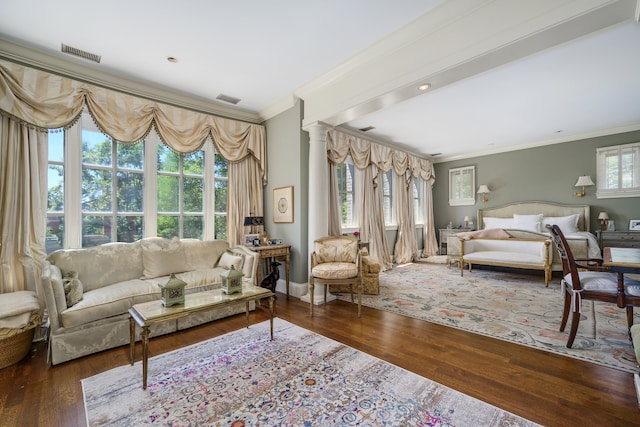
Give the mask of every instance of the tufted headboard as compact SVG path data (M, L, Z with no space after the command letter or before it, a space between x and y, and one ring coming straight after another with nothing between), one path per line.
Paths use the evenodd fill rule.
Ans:
M576 205L560 204L551 202L535 201L527 201L523 202L516 202L497 207L483 209L479 209L477 213L478 228L484 228L483 218L488 217L509 218L516 214L542 214L546 217L558 217L579 214L578 227L578 231L590 231L590 209L589 205Z

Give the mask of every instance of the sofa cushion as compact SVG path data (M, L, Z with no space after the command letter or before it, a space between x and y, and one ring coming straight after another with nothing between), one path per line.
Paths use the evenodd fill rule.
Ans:
M141 239L143 267L144 267L142 279L164 276L173 273L179 273L187 270L187 263L183 245L177 237L170 240L156 237Z
M356 277L358 273L357 265L355 263L335 262L330 262L326 263L322 263L315 266L312 270L313 277L325 279L343 279Z
M108 285L140 277L143 272L142 252L140 242L129 243L115 242L94 247L79 249L67 249L54 252L48 256L48 260L59 268L63 276L71 270L78 271L78 277L82 282L85 293L86 292Z
M186 258L187 264L185 271L189 271L201 269L213 268L217 263L220 257L229 247L228 242L220 240L213 240L205 241L197 239L186 238L181 240Z
M160 288L143 280L137 279L133 279L101 287L84 293L82 300L75 305L65 310L61 313L61 317L62 325L67 328L91 322L97 320L127 313L131 305L160 299Z
M481 251L464 255L464 261L473 263L474 261L479 263L484 262L488 262L497 263L501 262L505 264L518 264L523 265L544 266L544 259L537 255L526 253L493 251Z

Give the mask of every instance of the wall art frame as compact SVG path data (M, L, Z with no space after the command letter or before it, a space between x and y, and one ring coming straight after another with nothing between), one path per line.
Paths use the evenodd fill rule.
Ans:
M293 198L294 192L293 193L294 186L286 186L273 189L273 217L274 223L294 223L294 202Z

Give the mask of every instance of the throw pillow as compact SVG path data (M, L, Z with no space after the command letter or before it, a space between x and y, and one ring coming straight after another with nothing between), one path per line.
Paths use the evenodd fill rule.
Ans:
M223 268L229 270L232 265L235 270L242 271L242 267L244 259L244 256L234 255L229 252L224 252L218 262L217 267Z
M541 232L541 226L543 214L528 215L514 214L513 217L514 228L517 229L530 231L537 232Z
M179 238L176 237L171 240L157 238L143 239L141 242L144 269L142 278L146 279L165 276L173 273L177 273L186 271L187 265L185 253Z
M67 305L67 307L71 307L76 304L83 299L83 287L82 283L78 278L78 273L75 271L68 271L63 279L63 284Z

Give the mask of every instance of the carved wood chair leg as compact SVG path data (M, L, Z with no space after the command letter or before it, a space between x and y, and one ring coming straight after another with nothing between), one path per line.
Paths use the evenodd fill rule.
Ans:
M567 348L571 348L574 342L577 333L578 325L580 320L581 314L580 312L574 312L572 317L572 321L570 333L568 341L566 346Z
M633 324L633 306L628 305L626 308L627 321L628 325L628 326L630 329Z
M313 276L310 276L309 280L309 284L310 304L310 316L313 316L314 300L313 296L314 294L314 285Z

